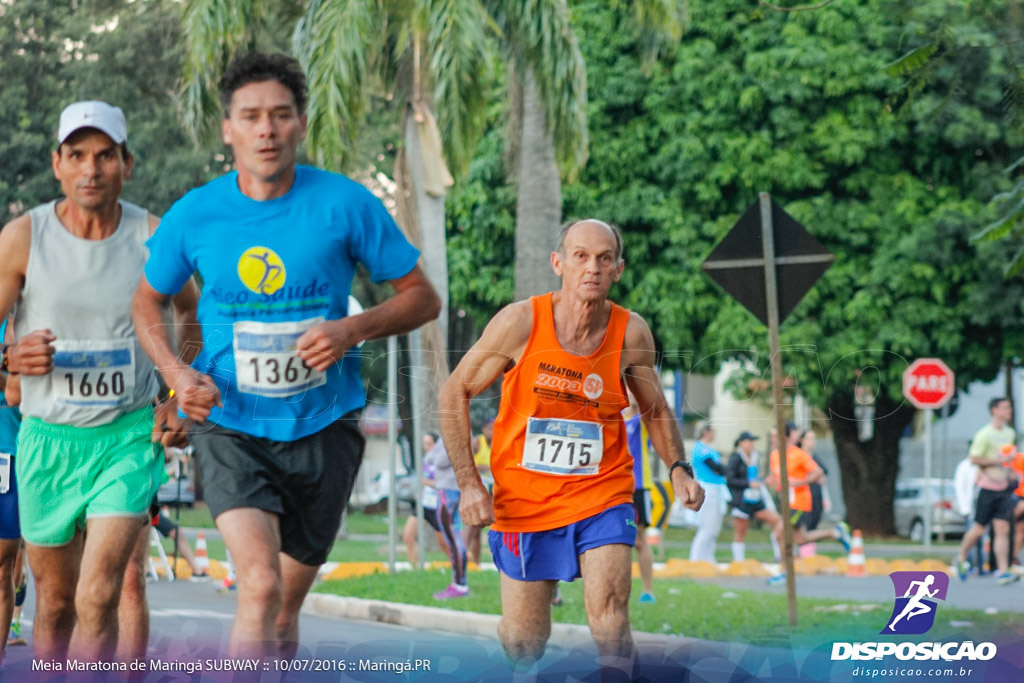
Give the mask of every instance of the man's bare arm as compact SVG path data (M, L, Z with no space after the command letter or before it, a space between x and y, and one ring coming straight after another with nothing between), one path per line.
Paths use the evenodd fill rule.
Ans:
M17 301L24 283L31 241L31 218L26 215L10 221L0 231L0 291L0 320L7 318Z
M433 286L422 269L417 265L411 272L400 278L388 281L395 291L394 296L352 318L356 322L359 333L359 342L409 332L438 317L441 310L441 300Z
M668 467L678 461L685 460L685 450L679 426L666 400L655 365L655 348L653 336L648 326L641 316L632 312L627 328L622 360L627 385L636 397L640 410L641 418L646 425L654 448ZM681 503L697 510L703 502L704 493L695 480L679 467L670 471L670 478Z
M200 422L209 417L213 407L220 404L220 394L211 378L195 371L177 355L171 346L162 309L167 305L171 298L154 289L143 274L132 302L132 317L140 344L163 377L167 386L175 391L175 397L182 411L193 421Z
M824 472L820 467L816 466L808 474L804 479L800 480L790 478L789 483L790 487L794 488L824 481Z
M153 361L169 386L174 387L174 373L180 364L171 344L163 311L172 298L154 289L143 274L132 301L132 315L135 328L141 347Z
M0 316L7 316L13 308L24 285L31 244L31 218L25 215L8 223L0 232L0 298ZM33 375L43 375L52 371L54 350L53 342L56 338L49 329L32 330L21 338L8 351L8 369L12 372Z
M190 279L176 296L174 296L172 302L174 310L175 340L178 356L183 363L190 364L194 361L203 345L202 332L197 317L197 310L200 293L194 279Z
M442 309L440 299L421 267L416 266L411 272L400 278L389 281L395 291L394 295L380 304L357 315L326 321L308 330L297 340L296 347L300 358L313 368L324 371L339 360L345 352L364 341L409 332L436 318Z
M0 390L5 394L5 399L10 406L18 406L20 403L20 375L6 375L0 372ZM0 342L10 344L14 342L13 323L13 316L8 315L7 318L7 325L4 331L4 337Z
M483 526L494 521L492 505L474 462L471 445L472 439L469 412L469 400L478 395L518 360L528 341L532 325L532 305L527 301L510 305L500 311L488 325L481 337L465 356L441 388L439 399L440 427L462 496L460 507L464 521L469 524Z
M202 336L197 319L197 310L200 290L191 277L183 288L172 298L174 322L174 341L179 357L184 363L189 364L195 359L202 347ZM160 218L152 214L148 214L150 237L159 226ZM166 307L166 297L161 303L161 307Z

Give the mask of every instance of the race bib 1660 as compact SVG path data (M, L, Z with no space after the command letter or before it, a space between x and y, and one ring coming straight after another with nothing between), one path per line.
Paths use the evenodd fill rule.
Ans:
M56 402L61 405L97 407L102 408L117 407L131 402L134 395L135 379L134 356L134 341L123 340L58 340L54 342L55 352L53 359L54 366L51 376L51 384Z

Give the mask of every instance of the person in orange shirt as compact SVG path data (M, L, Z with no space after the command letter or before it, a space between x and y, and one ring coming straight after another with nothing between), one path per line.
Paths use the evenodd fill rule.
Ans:
M636 660L628 616L632 548L636 535L633 464L621 411L627 404L627 386L635 395L655 449L668 466L676 497L694 511L703 503L703 492L687 462L677 420L667 402L655 367L654 337L643 318L610 302L607 294L623 271L621 235L604 221L589 219L564 225L549 261L563 283L557 291L512 304L500 311L440 390L441 428L461 491L461 513L467 524L492 526L488 540L500 574L503 615L497 631L506 654L522 671L543 655L550 632L551 600L558 582L583 577L588 623L604 665L631 674ZM492 446L493 501L481 479L472 457L469 403L503 373L502 396Z
M845 522L840 522L832 529L808 530L807 525L813 506L809 484L823 480L823 472L810 455L796 445L803 434L792 421L786 424L787 462L787 470L790 493L790 522L793 527L793 541L796 546L829 538L836 538L848 552L850 546L850 528ZM770 473L765 482L767 486L779 490L781 486L779 451L775 449L770 456ZM781 574L774 579L781 579L785 574Z
M1010 466L1019 480L1015 490L1016 502L1014 509L1015 537L1011 555L1018 557L1017 564L1020 564L1019 555L1024 542L1024 453L1017 452L1014 446L1010 446L1010 451L1008 455Z

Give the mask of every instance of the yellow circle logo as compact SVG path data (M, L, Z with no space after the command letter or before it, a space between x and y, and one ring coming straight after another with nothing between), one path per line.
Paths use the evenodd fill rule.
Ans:
M277 253L266 247L256 246L248 249L241 255L237 267L239 278L248 289L258 294L272 295L284 286L286 279L286 271L282 260Z

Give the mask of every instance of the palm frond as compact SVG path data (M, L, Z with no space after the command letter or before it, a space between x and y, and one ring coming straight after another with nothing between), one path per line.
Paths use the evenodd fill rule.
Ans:
M999 218L972 236L974 240L983 240L994 241L1002 239L1024 222L1024 181L1019 181L1015 191L1002 199L1002 203L1007 204L1011 201L1015 202L1009 208L1005 210ZM995 198L994 202L999 201L1001 198Z
M575 179L587 160L588 150L586 71L582 55L570 22L569 11L565 0L485 0L485 4L503 33L507 49L518 53L522 64L533 71L539 90L545 102L548 129L553 135L557 160L562 172L570 181Z
M197 144L215 131L220 108L218 100L218 81L229 59L242 49L251 47L253 27L257 26L266 7L263 0L240 2L233 0L187 0L183 16L185 43L185 61L181 105L186 129Z
M894 76L903 76L909 73L921 70L929 61L934 54L938 51L939 47L938 43L933 41L917 47L909 51L890 64L886 66L888 74Z
M1009 263L1004 270L1005 277L1015 277L1024 274L1024 246L1021 246L1016 252Z
M489 18L478 0L434 0L430 2L427 38L427 48L430 58L430 73L433 81L434 105L447 158L455 171L464 172L467 168L476 143L484 129L488 98L489 55L487 30Z
M641 39L644 61L648 66L654 62L664 49L672 47L678 44L688 22L688 3L684 0L612 0L613 8L626 7L632 10L635 21L641 30Z
M378 8L375 0L352 0L345 2L326 0L311 0L305 13L296 25L292 40L293 50L306 72L309 90L307 139L310 151L323 165L335 170L346 170L354 160L357 136L365 117L368 104L367 84L369 79L368 55L374 54L373 47L380 41Z
M1024 155L1016 160L1003 171L1008 175L1014 172L1024 164Z

